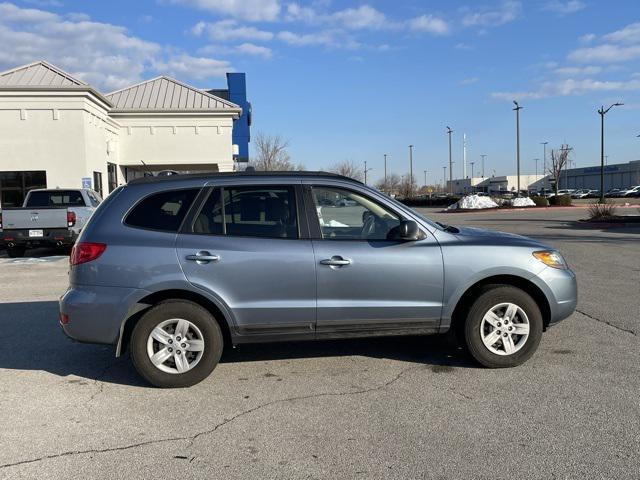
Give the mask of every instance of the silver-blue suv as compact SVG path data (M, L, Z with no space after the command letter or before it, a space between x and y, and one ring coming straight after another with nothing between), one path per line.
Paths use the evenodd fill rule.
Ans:
M394 335L434 334L457 331L475 360L488 367L511 367L525 362L537 349L543 330L573 313L577 299L576 280L560 253L527 237L472 228L453 227L433 222L378 191L345 177L322 173L249 173L181 175L135 180L111 193L95 212L75 246L70 259L70 286L60 301L60 322L66 334L77 341L112 344L120 356L128 346L135 368L151 384L162 387L186 387L201 381L211 373L221 357L223 346L242 343Z

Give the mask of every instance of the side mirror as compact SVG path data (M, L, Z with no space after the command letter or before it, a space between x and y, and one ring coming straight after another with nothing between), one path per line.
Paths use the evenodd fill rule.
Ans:
M409 220L402 220L398 228L397 238L401 240L410 241L414 241L420 239L420 231L418 225L415 221Z

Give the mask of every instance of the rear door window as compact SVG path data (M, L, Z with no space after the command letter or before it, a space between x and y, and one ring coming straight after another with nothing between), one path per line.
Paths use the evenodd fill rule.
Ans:
M172 191L162 192L150 195L138 203L127 216L125 220L125 224L135 227L156 230L171 232L177 232L180 226L200 189L183 189Z
M262 237L271 238L298 238L298 226L294 186L251 186L215 188L194 220L192 233L207 234L225 234L231 236Z

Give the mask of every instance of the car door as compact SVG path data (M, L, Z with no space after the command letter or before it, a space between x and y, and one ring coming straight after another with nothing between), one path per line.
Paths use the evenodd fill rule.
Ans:
M206 291L225 305L232 314L237 335L284 335L313 336L315 326L316 290L315 263L305 217L301 222L298 205L301 201L300 185L227 185L210 188L206 198L190 215L177 238L177 254L188 281L198 288Z
M369 194L367 190L326 184L305 185L305 201L313 207L307 209L315 257L317 277L317 336L323 335L397 333L422 333L435 331L440 323L443 289L443 266L440 246L430 234L423 232L422 239L415 241L390 240L404 216Z

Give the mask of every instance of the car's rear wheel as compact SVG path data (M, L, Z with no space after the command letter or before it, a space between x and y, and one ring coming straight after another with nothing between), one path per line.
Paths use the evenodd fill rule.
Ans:
M543 322L541 311L534 299L524 291L516 287L495 285L486 287L475 300L469 311L464 330L465 343L473 357L484 366L492 368L512 367L522 364L532 356L538 347L542 336Z
M219 362L223 348L223 337L218 323L208 311L196 303L180 300L167 300L153 307L142 316L134 328L131 338L131 356L135 367L142 377L154 386L166 388L188 387L198 383L209 376Z

